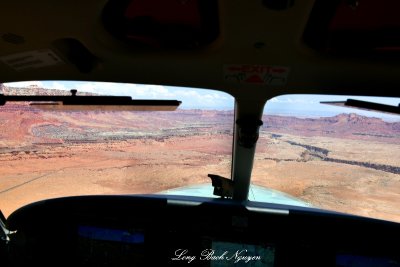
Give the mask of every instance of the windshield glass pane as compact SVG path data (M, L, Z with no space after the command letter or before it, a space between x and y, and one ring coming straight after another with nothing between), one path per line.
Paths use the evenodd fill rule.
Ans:
M193 186L188 189L173 190L169 193L192 195L196 193L212 195L212 187L207 175L211 173L230 177L232 145L233 117L234 97L220 92L201 89L146 85L89 82L42 81L4 84L1 88L3 95L70 95L70 89L78 89L78 95L107 95L130 96L134 99L167 99L183 101L177 111L56 111L44 110L25 102L9 102L0 108L1 139L0 144L0 207L6 216L19 207L37 200L62 196L96 194L122 194L155 193L185 186ZM197 186L207 183L206 187Z
M275 194L280 196L280 202L315 207L364 216L400 222L400 116L351 108L320 104L321 101L342 101L353 99L398 106L400 99L367 97L307 95L285 95L274 98L267 102L264 111L262 128L256 154L252 180L253 184L275 190ZM299 203L294 203L293 196Z

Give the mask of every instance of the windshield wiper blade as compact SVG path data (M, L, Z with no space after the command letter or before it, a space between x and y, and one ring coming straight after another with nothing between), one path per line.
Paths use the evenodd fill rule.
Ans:
M368 111L372 111L386 113L394 114L399 115L400 113L400 104L397 106L388 105L379 103L364 101L352 99L348 99L345 101L322 101L319 103L324 104L325 104L343 107L345 107L364 110Z
M47 95L6 95L0 94L0 106L4 105L8 102L31 102L30 105L43 109L58 110L126 110L149 111L175 111L182 101L174 100L135 100L128 96L76 96L76 90L71 90L72 95L68 96L54 95L55 96Z

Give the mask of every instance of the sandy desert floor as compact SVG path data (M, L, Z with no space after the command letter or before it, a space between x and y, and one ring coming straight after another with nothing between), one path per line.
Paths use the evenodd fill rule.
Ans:
M134 140L84 144L43 146L0 154L0 171L2 175L0 182L0 207L6 216L19 207L37 200L63 196L97 194L126 194L151 193L182 186L209 182L207 174L211 173L229 177L230 169L231 137L227 135L204 136L175 137L161 141L151 140ZM261 136L253 171L253 183L281 191L321 208L400 222L400 175L388 165L394 167L398 160L399 145L330 138L312 138L284 135L275 138L268 134ZM325 161L328 159L339 159L343 162ZM364 165L371 162L371 154L374 165ZM325 159L320 155L326 152Z
M16 209L31 202L44 199L63 196L97 194L124 194L153 193L181 186L199 183L205 183L209 181L207 174L229 175L230 169L230 155L231 137L225 136L214 136L212 140L206 136L189 138L177 138L160 142L152 140L89 144L82 144L65 147L58 146L37 148L33 151L21 151L8 153L0 155L0 172L2 176L0 180L0 206L3 212L7 216ZM213 151L213 147L219 149Z
M311 138L288 135L284 135L279 139L261 138L257 155L255 160L253 172L253 183L281 191L301 199L315 206L325 209L400 222L400 178L397 154L400 150L400 145L377 142L321 137L315 137ZM313 148L319 148L329 151L325 158L320 158ZM292 145L288 142L308 145L312 147L307 149L298 145ZM339 158L339 162L333 161Z

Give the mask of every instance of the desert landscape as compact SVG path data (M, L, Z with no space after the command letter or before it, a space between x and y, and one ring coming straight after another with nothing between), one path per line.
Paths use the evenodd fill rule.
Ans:
M289 194L305 201L316 207L364 216L396 221L400 221L400 209L398 203L400 199L400 172L398 154L400 150L400 123L389 123L377 118L370 118L352 114L341 114L333 117L314 119L302 119L290 117L279 117L269 116L264 118L264 127L259 142L253 170L253 183L275 189Z
M209 173L229 177L231 165L233 111L203 110L179 110L172 112L90 112L49 112L31 106L27 103L13 103L0 107L0 208L6 216L22 206L37 200L63 196L97 194L126 194L153 193L188 185L209 183ZM400 166L399 162L400 142L400 122L386 122L380 119L351 114L341 114L333 117L317 118L300 118L284 116L264 116L255 161L252 180L254 184L278 190L298 198L316 207L400 222ZM40 94L60 94L64 92L36 88ZM5 93L15 92L13 88L2 88Z

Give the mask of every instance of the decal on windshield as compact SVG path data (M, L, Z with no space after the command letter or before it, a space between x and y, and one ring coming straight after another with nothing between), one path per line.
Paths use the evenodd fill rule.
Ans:
M227 82L258 85L283 86L286 85L290 68L287 67L277 66L259 65L245 64L229 64L224 66L224 80Z

